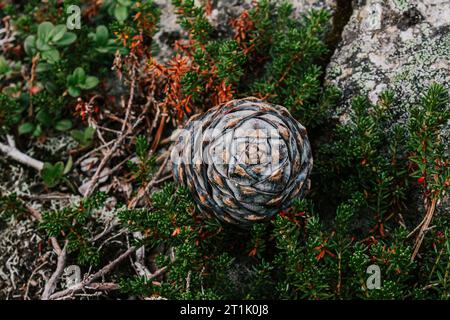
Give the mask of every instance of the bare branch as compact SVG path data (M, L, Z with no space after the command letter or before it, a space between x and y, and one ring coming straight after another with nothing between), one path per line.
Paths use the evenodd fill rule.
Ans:
M11 158L16 161L21 163L29 167L31 167L37 170L37 171L41 171L43 169L44 163L29 156L24 153L23 153L13 146L9 145L6 145L0 142L0 151L6 155L6 156Z
M431 204L427 210L424 220L422 221L420 225L421 225L419 232L416 239L411 260L413 262L418 253L426 233L429 229L429 224L431 223L433 216L435 212L436 206L438 199L438 197L434 197L432 200Z
M50 278L45 286L44 291L42 295L41 300L48 300L51 294L55 291L57 283L64 270L65 264L66 264L66 260L67 246L68 242L66 239L64 247L60 253L59 252L57 263L57 267L55 271Z
M82 281L64 290L55 293L48 298L52 300L64 298L68 296L72 296L76 293L84 289L88 286L95 280L105 275L111 271L114 267L126 258L137 249L134 247L130 247L127 251L121 254L121 255L97 272L89 276Z
M121 145L124 140L142 121L145 117L145 114L148 108L144 108L141 116L135 122L132 128L131 128L123 134L118 137L115 141L112 147L106 154L103 158L96 170L89 183L89 185L84 195L86 197L92 194L96 187L97 182L103 169L113 155Z

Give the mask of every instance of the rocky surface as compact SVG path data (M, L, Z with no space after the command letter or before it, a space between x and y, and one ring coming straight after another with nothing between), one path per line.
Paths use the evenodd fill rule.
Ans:
M394 90L399 101L403 103L404 109L398 110L398 114L407 117L409 106L417 101L418 93L422 92L431 82L438 82L450 87L450 0L362 0L353 2L354 11L342 34L342 40L328 65L326 78L328 83L336 85L343 91L343 99L342 108L347 108L352 97L358 94L367 94L372 102L376 102L380 93L388 88Z

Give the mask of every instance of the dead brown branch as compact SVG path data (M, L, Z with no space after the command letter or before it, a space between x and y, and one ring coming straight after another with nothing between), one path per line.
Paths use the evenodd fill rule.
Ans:
M125 107L125 116L122 122L121 130L114 142L111 148L106 152L90 181L84 195L86 197L92 194L96 187L98 180L103 169L115 153L120 147L126 138L133 133L133 132L144 119L148 108L148 104L144 107L140 117L136 120L132 126L129 123L135 94L136 80L136 70L137 66L133 65L131 69L131 80L129 97L127 103Z
M34 112L32 102L33 88L33 84L35 80L36 76L36 69L39 59L39 53L32 58L32 62L30 78L28 82L29 97L29 101L28 116L31 117L32 117Z
M435 211L438 198L436 195L432 200L430 205L427 210L424 220L421 222L419 231L418 232L413 249L413 253L411 257L411 261L414 261L419 251L423 241L426 233L429 229L429 226L432 220Z

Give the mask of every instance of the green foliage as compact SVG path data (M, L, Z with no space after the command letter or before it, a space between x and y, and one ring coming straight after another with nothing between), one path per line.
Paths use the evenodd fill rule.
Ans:
M181 26L192 35L193 38L201 44L206 44L209 40L212 27L207 19L205 15L204 9L195 5L194 0L172 0L172 4L178 9L179 18L178 21Z
M97 86L99 82L98 78L94 76L87 76L83 68L79 67L74 70L72 74L67 76L67 89L69 94L74 97L78 97L81 93L81 90L88 90L93 88Z
M10 15L26 54L6 52L0 56L0 78L2 82L0 98L0 135L17 134L18 145L24 147L31 136L43 139L56 133L73 136L82 151L95 145L95 130L72 116L73 111L92 97L90 91L102 81L101 97L94 101L113 108L117 92L109 87L114 53L122 65L115 70L129 74L128 58L135 57L149 63L155 70L137 77L135 102L139 104L143 94L149 94L167 118L165 130L172 129L171 124L181 124L192 111L196 113L235 97L254 96L285 106L307 127L314 152L314 167L311 192L291 208L283 211L267 224L257 224L249 231L239 230L199 214L186 189L167 184L149 195L145 208L121 208L116 214L127 237L136 231L143 236L129 241L136 246L145 245L146 253L155 256L155 268L164 275L149 279L127 273L119 275L122 292L143 297L150 295L176 299L449 299L450 221L449 215L437 209L416 259L411 261L414 239L407 235L420 221L424 213L413 206L421 192L427 206L432 200L440 204L447 196L450 183L448 155L440 128L450 120L448 89L434 83L424 94L421 103L411 108L407 125L400 125L392 107L402 103L388 90L374 105L365 97L355 97L343 116L344 121L333 125L329 114L335 110L340 94L336 88L323 86L323 67L317 64L328 51L324 40L329 29L330 14L323 10L313 10L294 19L292 5L287 2L261 0L232 23L231 33L215 30L206 17L206 11L192 0L173 0L180 24L189 36L178 44L176 55L166 64L159 64L154 58L154 37L161 12L152 1L104 0L95 15L83 21L83 28L75 33L66 31L65 17L58 13L69 3L33 1L21 5L6 5L0 15ZM99 230L95 214L104 208L106 195L99 193L62 208L44 211L40 228L49 237L68 242L69 258L84 266L96 266L106 256L94 239ZM152 181L157 164L149 143L151 131L135 139L135 156L128 164L125 180L143 188ZM66 176L73 165L69 156L66 164L58 159L47 159L41 174L46 187L52 189L64 182L71 186ZM0 197L0 215L4 220L27 211L25 204L14 193ZM381 268L381 289L372 290L367 287L367 267L374 264ZM35 78L22 79L22 64ZM115 127L104 134L114 135Z
M244 74L244 70L243 68L244 64L247 60L247 58L240 48L235 40L226 40L224 41L211 43L207 49L214 60L217 68L217 76L220 80L224 80L227 85L231 84L235 84L239 83L240 79Z
M148 138L144 136L138 136L136 139L136 153L138 160L137 162L129 161L128 164L129 168L132 170L133 174L136 178L141 184L147 183L152 175L156 164L155 157L151 155L149 148L148 142Z
M122 23L129 17L131 6L133 5L133 1L129 0L110 0L105 2L105 6L107 6L108 13L113 16L116 20Z
M110 38L109 35L108 28L103 25L99 25L101 26L97 26L95 32L92 32L88 34L88 36L92 41L94 45L95 50L99 52L100 53L115 53L118 49L118 47L114 39Z
M122 286L126 291L131 291L140 294L155 294L173 298L190 299L188 298L207 299L214 291L214 297L229 296L234 289L232 284L227 283L227 276L232 265L232 258L228 253L223 251L228 246L226 238L235 237L234 233L221 233L223 227L217 222L197 215L194 211L194 207L187 190L180 188L176 189L172 184L168 184L159 192L152 194L152 207L148 209L124 209L119 212L119 220L132 231L141 231L146 237L138 243L151 248L157 248L163 245L167 248L171 247L177 259L173 260L161 253L157 259L158 267L167 267L170 271L167 275L168 279L159 286L140 278L123 279ZM221 283L221 287L216 287L217 283ZM201 287L207 288L204 292Z
M16 193L12 193L8 195L3 196L5 195L0 194L0 218L6 220L12 217L16 217L22 214L26 211L26 209L23 202L18 198Z
M76 41L76 34L67 31L66 26L62 24L54 26L51 22L46 21L41 23L38 27L37 31L37 35L30 35L25 39L24 46L25 51L28 55L33 56L39 53L42 59L51 64L57 63L60 59L60 53L57 47L65 47Z
M77 262L82 265L97 265L100 260L100 251L95 247L91 238L92 218L93 211L102 207L106 199L105 193L97 193L80 202L79 204L65 207L59 210L43 212L42 221L40 224L40 228L47 233L48 237L54 237L68 241L68 252L77 254Z
M450 106L448 92L446 88L441 85L436 84L432 84L427 92L424 94L420 105L415 107L411 111L411 119L408 124L408 129L410 134L409 147L412 155L408 158L417 166L411 176L418 178L420 182L429 192L433 193L433 197L439 197L444 195L447 191L450 184L450 169L448 156L446 156L445 145L439 136L440 128L450 120Z
M79 143L81 147L86 148L90 146L92 144L95 131L95 129L91 127L86 127L85 129L79 130L72 130L71 132L71 136Z
M0 93L0 134L2 135L6 133L10 132L11 128L20 121L20 116L22 109L19 103L15 100L4 94Z
M67 164L66 165L61 161L58 162L54 164L48 163L49 162L44 163L44 167L41 171L41 176L43 180L47 187L52 188L56 186L60 182L64 175L70 171L72 164L72 160L70 157L69 160Z
M268 49L269 55L269 63L265 66L264 75L253 84L253 90L265 96L273 97L275 103L283 102L286 107L293 110L309 103L320 93L320 85L319 78L321 71L319 67L313 64L314 60L326 53L326 47L322 39L330 16L327 11L311 11L303 21L299 22L291 18L292 6L286 3L281 4L276 10L271 9L272 5L268 2L261 3L262 11L269 11L271 15L275 15L273 26L267 29L258 31L264 33L265 37L272 39L271 45ZM268 23L261 22L261 26L267 27Z
M153 243L152 246L156 246L165 240L172 241L177 241L180 237L172 237L172 234L179 228L185 230L189 224L192 224L190 213L186 211L190 205L192 207L187 190L180 189L177 191L173 185L169 184L160 192L152 195L152 206L151 210L145 209L124 209L119 212L119 219L133 231L143 231Z
M27 108L30 112L22 115L22 125L18 131L22 134L31 134L35 137L41 137L48 133L48 129L63 131L69 130L72 126L72 120L67 119L68 104L72 101L66 94L66 89L70 97L79 97L98 85L100 78L104 78L111 73L111 60L103 57L119 52L125 53L122 47L116 43L105 24L109 24L107 13L101 10L98 15L98 19L83 19L83 28L72 32L65 27L67 15L62 14L70 4L76 4L82 7L82 15L86 7L77 2L64 3L52 0L47 2L32 1L22 6L14 5L8 6L12 21L18 32L17 38L23 45L26 56L14 54L10 51L0 58L0 78L8 80L0 89L4 92L16 97L20 95L20 103L23 109ZM51 95L52 99L59 102L58 106L51 112L39 112L35 106L36 92L40 99L47 94ZM20 59L28 64L26 80L34 80L25 84L22 77ZM24 97L27 90L28 97Z
M422 281L427 283L423 288L417 287L415 292L413 292L414 298L419 299L429 298L431 296L437 299L441 299L448 300L450 297L449 287L450 257L450 231L449 233L450 217L444 214L437 217L434 221L435 228L429 232L432 232L425 240L429 250L423 252L423 258L425 262L421 265L422 277Z
M120 283L119 284L122 292L125 293L141 296L150 296L153 292L153 285L151 281L146 279L145 277L136 277L132 278L127 278L121 279Z
M164 280L155 284L142 278L121 279L122 288L127 292L133 292L142 296L155 295L178 299L203 299L207 298L234 299L403 299L409 296L422 297L448 298L449 218L443 214L436 218L436 231L426 235L422 258L416 262L411 260L412 242L405 227L395 222L400 213L407 217L407 195L418 186L409 183L410 178L408 153L423 145L423 136L419 140L413 133L417 131L417 125L404 128L392 126L393 116L389 109L395 101L393 94L386 91L375 106L362 97L354 99L348 123L336 125L331 142L324 144L319 153L320 158L315 169L327 180L328 186L319 185L322 195L312 194L310 198L298 201L294 207L275 217L270 226L257 224L248 234L240 235L238 231L215 227L212 238L206 237L200 242L195 241L210 220L196 224L198 218L182 188L176 192L170 184L163 191L153 194L150 208L125 210L119 214L121 221L133 231L142 231L147 237L143 242L152 248L171 247L175 255L175 261L164 251L159 253L158 267L169 267ZM410 123L436 123L435 129L447 119L439 118L447 101L441 87L432 86L426 93L419 109L428 110L412 117ZM381 289L369 289L366 284L369 275L365 270L375 263L381 270ZM321 196L331 203L336 203L334 221L326 221L318 212L324 201ZM239 268L246 268L245 276L239 276ZM442 144L434 139L436 148L426 150L435 150Z
M4 57L5 56L0 56L0 79L2 79L4 77L9 76L7 75L11 72L11 68L10 66Z
M405 129L399 125L389 126L393 121L393 116L390 109L389 93L385 93L377 104L373 105L366 99L362 97L355 98L352 103L349 123L337 125L334 131L333 141L320 147L317 159L317 174L321 188L335 195L328 200L336 203L349 198L356 192L363 192L370 210L375 214L368 217L375 220L378 224L379 232L383 233L384 221L396 214L401 212L406 193L408 181L407 166L407 159L405 155ZM332 190L341 190L334 194Z
M192 58L194 67L183 75L181 83L183 92L192 104L202 106L225 101L234 96L255 96L264 98L271 102L284 105L302 119L303 124L311 127L322 123L328 114L330 108L337 100L339 93L334 88L322 89L321 82L322 68L313 63L327 52L324 39L330 17L329 13L323 10L313 10L300 19L292 18L293 6L285 2L261 1L238 19L247 27L241 28L234 26L234 38L217 39L213 37L212 27L206 18L203 8L195 6L194 1L172 1L178 10L180 24L189 32L190 42L187 49ZM241 37L241 33L245 33L245 37Z
M63 132L72 128L72 121L66 118L63 118L63 110L61 107L65 102L64 97L55 97L43 91L32 96L31 100L35 110L34 122L25 122L18 127L18 131L20 135L27 134L31 134L36 137L40 136L44 130L52 129Z

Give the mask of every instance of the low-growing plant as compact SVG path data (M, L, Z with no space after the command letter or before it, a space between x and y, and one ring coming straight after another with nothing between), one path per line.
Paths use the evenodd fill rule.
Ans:
M48 163L49 162L44 163L43 169L41 171L41 176L44 182L47 187L52 188L58 185L58 184L64 176L66 174L71 170L72 166L72 159L70 156L68 161L65 165L62 161L60 161L54 164Z
M67 46L76 41L76 34L72 32L68 32L65 25L58 25L54 26L51 22L46 21L41 23L38 27L36 35L31 35L26 38L24 44L24 48L26 53L31 56L35 56L37 53L45 61L50 64L54 64L60 60L60 52L58 48ZM44 65L40 66L44 68Z
M115 40L112 38L110 38L109 32L106 26L103 25L97 26L95 32L88 33L88 37L92 40L94 46L94 50L98 51L100 53L114 53L118 50L120 50L120 48L117 44Z
M44 91L31 96L31 103L33 106L35 115L33 121L22 123L18 128L18 132L20 135L31 134L36 137L40 136L43 132L45 130L53 129L57 131L64 132L70 130L72 127L72 120L63 117L64 115L64 111L61 107L67 101L62 97L56 98Z
M79 143L81 147L86 148L90 146L92 144L95 131L95 129L91 127L86 127L85 129L81 130L72 130L71 132L71 136Z
M93 211L103 207L107 195L101 193L97 193L75 205L62 208L61 210L47 211L43 213L40 227L48 236L68 241L68 251L72 253L76 253L77 262L84 266L95 265L99 263L100 259L100 252L95 248L91 238L92 218Z
M20 122L22 109L19 103L15 100L4 94L0 93L0 134L2 135L10 132L14 125Z
M81 90L88 90L93 88L97 86L99 82L98 78L94 76L90 76L86 74L83 68L79 67L73 71L73 73L67 76L67 89L69 94L74 97L78 97L81 93Z

